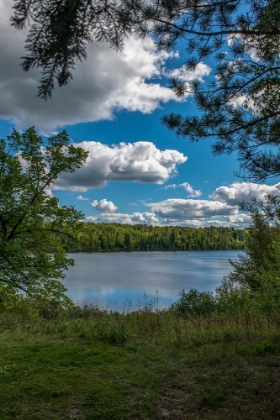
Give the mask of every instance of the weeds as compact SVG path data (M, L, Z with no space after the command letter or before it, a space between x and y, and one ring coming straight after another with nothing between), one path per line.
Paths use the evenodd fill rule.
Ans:
M280 390L279 370L280 366L280 318L275 315L241 313L234 316L230 313L216 311L206 314L184 317L173 309L160 311L149 306L130 313L108 312L87 304L83 307L72 306L67 310L44 313L37 310L34 304L28 305L26 301L19 301L15 310L10 307L0 312L0 332L1 336L0 357L0 419L10 420L41 419L51 420L76 419L80 420L107 419L111 420L204 419L215 420L233 418L239 420L246 418L273 420L279 418L279 406L277 396Z

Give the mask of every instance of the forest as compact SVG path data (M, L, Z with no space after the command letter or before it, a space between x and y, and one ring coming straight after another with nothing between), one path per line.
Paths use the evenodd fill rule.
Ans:
M181 227L174 227L166 226L162 227L137 224L138 225L132 225L97 223L83 223L79 232L75 239L68 235L61 238L64 249L68 252L92 252L125 251L180 251L203 250L221 250L244 249L247 230L224 227L213 227L213 226L201 228Z

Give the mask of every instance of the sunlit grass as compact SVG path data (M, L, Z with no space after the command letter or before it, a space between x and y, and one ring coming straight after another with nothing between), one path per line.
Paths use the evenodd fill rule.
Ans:
M214 314L210 316L186 319L178 317L174 311L166 310L158 311L150 306L128 313L110 312L90 306L74 307L68 312L42 312L40 317L27 305L15 310L2 311L0 315L1 344L0 351L0 419L49 419L112 420L133 419L276 419L279 414L278 396L280 389L280 336L279 319L258 316L240 316L232 317Z

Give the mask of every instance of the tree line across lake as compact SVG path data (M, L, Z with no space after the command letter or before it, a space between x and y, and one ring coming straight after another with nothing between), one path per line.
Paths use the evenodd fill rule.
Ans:
M213 226L201 228L181 227L173 227L167 226L163 227L142 225L106 224L84 223L76 238L66 237L62 237L63 245L67 252L91 252L114 251L176 251L199 250L223 250L244 249L247 231L243 229L237 229L225 227L213 227Z

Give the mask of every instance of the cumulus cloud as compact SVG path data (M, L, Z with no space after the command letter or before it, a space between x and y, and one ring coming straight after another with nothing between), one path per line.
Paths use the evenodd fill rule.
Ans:
M237 227L241 228L246 227L252 223L252 219L251 219L250 215L246 214L236 214L238 215L229 216L225 217L225 219L228 227L229 226Z
M117 206L111 201L107 201L106 199L103 199L99 201L95 200L91 203L93 207L97 210L101 212L108 213L113 213L117 210Z
M180 184L179 186L184 188L187 192L189 192L188 198L189 197L197 197L202 195L202 192L200 190L196 190L187 182Z
M34 124L44 132L49 133L58 126L113 118L116 109L124 109L130 111L139 111L143 113L151 113L162 104L171 100L181 101L172 90L157 83L153 83L154 78L158 79L164 76L164 70L167 60L176 54L172 52L159 51L151 38L140 39L132 36L127 38L122 52L117 52L110 48L107 43L91 43L87 49L87 60L83 63L78 62L73 75L74 79L69 85L56 89L51 100L45 101L36 97L38 84L41 77L39 69L32 69L27 73L22 71L20 65L21 57L25 55L24 45L27 30L18 31L10 25L10 17L12 13L13 0L0 0L0 12L1 16L0 39L1 60L0 75L0 93L1 97L0 110L0 118L12 119L19 128L25 128ZM200 77L204 71L203 65L198 67L198 74L189 72L188 79Z
M89 199L90 198L86 198L81 195L78 195L76 198L79 200L88 201Z
M187 157L175 150L159 150L153 143L144 141L132 143L122 143L112 146L105 145L101 143L92 141L85 141L76 145L89 151L89 155L84 165L73 173L62 173L52 188L57 189L64 189L83 192L93 188L103 187L109 180L118 181L130 181L146 183L154 183L161 184L167 181L172 175L176 174L176 166L187 161Z
M234 215L238 213L238 209L232 206L222 202L218 201L203 200L183 199L169 199L161 202L145 204L157 215L166 220L175 220L179 221L189 219L196 219L208 217L217 216Z
M153 213L147 212L139 213L141 212L135 212L131 214L119 213L102 213L97 216L88 216L85 220L89 222L102 223L116 223L129 224L133 225L138 224L159 225L160 223L158 218Z
M244 228L248 226L252 223L251 217L247 214L240 213L239 208L240 200L246 199L248 201L254 198L263 199L265 195L269 193L273 194L278 193L277 184L273 186L254 184L245 182L241 183L235 182L228 187L224 186L217 188L208 200L194 199L183 199L173 198L158 202L149 203L142 201L145 206L150 208L150 212L135 212L131 214L113 213L106 213L103 211L100 215L88 217L87 220L97 222L117 223L162 225L199 227L206 226L232 226L238 228Z
M271 186L263 184L257 184L248 182L244 182L240 183L236 182L228 186L222 186L216 189L209 197L216 200L220 200L228 204L233 206L237 206L244 201L250 201L255 198L258 199L263 200L267 194L275 194L279 195L279 191L277 188L278 184Z
M259 62L261 58L260 57L258 51L259 44L257 39L254 38L256 37L246 37L246 44L245 50L252 60L256 62ZM228 45L231 47L236 43L240 41L242 37L240 34L232 34L228 36L227 41Z
M157 217L162 219L161 223L172 225L203 226L212 225L223 226L246 227L252 222L251 217L247 214L243 214L239 212L239 204L243 201L250 201L255 198L262 200L268 194L280 194L277 188L278 184L271 186L263 184L258 184L242 182L242 183L235 182L229 186L222 186L216 189L210 196L211 200L178 199L173 198L159 202L151 203L145 203ZM192 187L187 182L178 186L185 185L190 191Z
M240 96L233 96L229 102L229 104L233 106L235 108L240 108L245 106L246 104L246 110L255 111L253 112L258 112L258 108L255 102L252 98L247 95L242 95Z
M165 70L164 74L170 78L179 78L183 81L185 82L189 82L195 79L201 80L202 82L204 77L209 75L211 71L211 68L201 61L196 67L195 72L187 70L183 65L183 67L170 70Z

